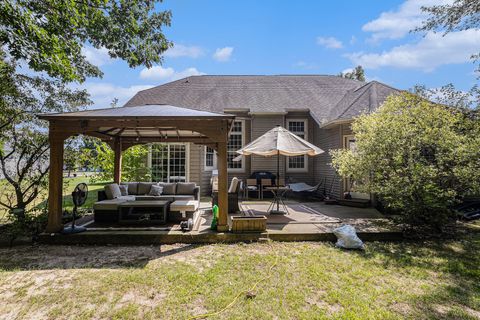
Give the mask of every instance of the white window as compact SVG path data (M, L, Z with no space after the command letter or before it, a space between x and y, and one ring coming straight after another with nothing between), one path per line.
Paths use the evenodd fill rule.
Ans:
M303 139L307 140L307 119L293 119L291 120L287 120L287 126L288 130L295 134ZM307 171L308 167L308 160L306 155L304 156L298 156L288 157L287 171L292 172L303 172Z
M188 182L188 144L152 144L150 160L150 165L153 182Z
M227 146L227 167L229 171L243 171L243 164L244 160L243 158L239 161L233 161L239 154L235 152L242 148L244 144L244 121L238 120L234 121L232 129L229 138Z
M217 160L216 151L212 148L205 146L204 152L205 156L205 171L211 171L217 168Z
M235 120L232 129L229 136L229 140L227 146L227 167L229 172L238 172L243 170L243 165L244 161L243 157L240 161L233 161L239 154L235 152L240 149L244 146L244 120ZM217 169L217 155L215 150L209 147L205 147L204 152L205 167L205 171L209 171Z

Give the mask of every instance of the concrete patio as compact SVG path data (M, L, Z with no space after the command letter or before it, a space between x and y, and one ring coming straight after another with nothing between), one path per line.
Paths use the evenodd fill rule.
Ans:
M322 202L306 202L291 200L286 202L290 215L267 215L267 230L262 233L219 233L210 229L212 217L210 202L201 202L198 218L192 231L186 232L182 231L177 223L165 226L140 227L114 226L99 226L94 224L87 219L82 221L87 228L86 232L72 235L50 234L41 234L39 241L43 243L56 244L154 244L177 243L202 243L274 240L279 241L336 241L332 230L344 224L349 224L355 227L361 239L367 241L376 241L397 240L401 239L401 232L393 223L374 208L356 208L337 205L327 205ZM269 201L243 201L241 205L242 213L229 215L229 222L231 226L231 217L237 215L248 215L265 214Z

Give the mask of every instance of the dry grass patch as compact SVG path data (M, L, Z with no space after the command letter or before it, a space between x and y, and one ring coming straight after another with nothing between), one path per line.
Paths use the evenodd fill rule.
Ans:
M138 319L187 319L192 316L223 309L240 292L250 289L253 284L264 277L272 264L278 262L270 278L260 282L250 298L242 295L234 306L212 319L391 319L412 318L477 319L480 311L480 278L479 263L480 235L472 232L462 239L448 241L404 243L369 243L365 252L343 251L324 243L282 243L220 244L204 246L180 245L129 247L65 247L52 246L22 247L0 250L0 319Z

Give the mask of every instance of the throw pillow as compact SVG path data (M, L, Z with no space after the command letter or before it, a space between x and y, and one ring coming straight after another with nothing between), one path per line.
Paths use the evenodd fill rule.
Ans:
M120 189L122 197L123 196L127 196L128 194L128 185L119 185L119 189Z
M231 181L230 188L229 186L228 193L236 193L237 191L237 189L239 181L237 177L233 177Z
M105 194L106 192L107 199L115 199L121 196L122 195L118 184L114 183L113 184L109 184L104 186Z
M162 195L163 189L163 187L161 186L156 185L152 185L149 192L149 195L154 196L158 196Z

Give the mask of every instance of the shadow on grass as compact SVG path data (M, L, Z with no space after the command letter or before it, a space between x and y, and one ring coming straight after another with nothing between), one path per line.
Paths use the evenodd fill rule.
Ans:
M98 269L106 268L111 269L136 268L144 268L150 261L174 255L181 255L202 245L184 244L176 244L174 245L148 246L102 246L98 247L92 246L28 246L8 248L0 248L0 270L6 271L27 270L75 269L93 268Z
M416 272L422 277L427 277L439 283L431 283L435 287L427 293L414 296L410 304L415 306L414 317L432 319L480 319L480 228L471 228L456 239L429 241L412 241L396 244L384 244L376 243L368 244L367 252L359 252L355 253L366 259L373 260L384 267L407 272Z

